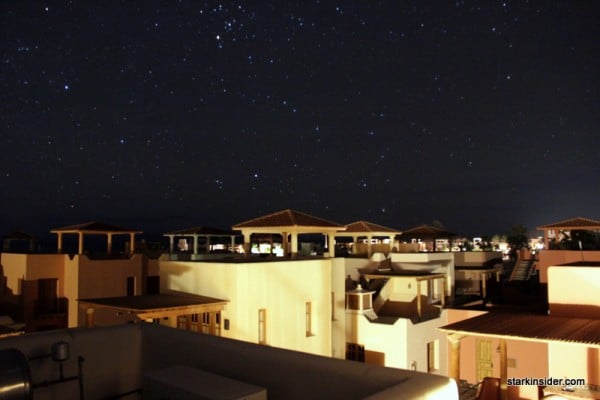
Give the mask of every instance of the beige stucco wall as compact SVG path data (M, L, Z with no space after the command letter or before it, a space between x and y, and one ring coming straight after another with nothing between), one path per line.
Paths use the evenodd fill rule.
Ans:
M587 250L582 251L564 250L543 250L538 253L538 260L536 266L540 273L540 282L544 283L548 283L548 267L568 263L584 261L600 261L600 251L595 251Z
M548 345L541 342L506 340L508 368L508 378L543 378L549 376L549 366ZM460 362L460 378L472 384L477 383L477 352L476 348L478 340L487 340L491 341L492 357L492 376L500 378L500 364L499 339L472 336L468 336L461 339ZM509 387L509 399L524 399L538 400L537 386L520 386L518 387ZM448 324L477 316L486 313L483 311L448 309ZM448 354L448 366L449 364L449 352Z
M127 292L127 277L135 277L135 294L138 295L142 293L142 255L136 254L130 258L126 259L93 260L84 255L78 255L79 264L77 282L78 280L78 292L76 298L83 299L106 297L126 296ZM96 310L94 319L96 324L101 326L119 322L115 313L102 310ZM78 326L85 326L85 310L81 307L78 311Z
M407 368L411 369L411 366L416 365L416 370L422 372L427 372L428 367L427 352L427 344L433 341L437 341L438 353L438 363L439 369L434 373L443 376L448 376L448 365L446 361L448 358L448 345L445 333L435 329L447 324L447 310L442 310L440 317L438 318L426 321L416 324L412 324L409 320L405 320L407 331Z
M7 278L7 286L15 294L21 294L20 282L22 279L29 280L33 280L51 278L56 278L59 280L58 287L58 296L65 296L65 290L63 282L64 278L64 267L65 255L59 254L30 254L2 253L1 258L1 263L4 268L4 273Z
M434 273L442 273L446 274L447 280L447 293L453 293L454 291L455 270L454 253L447 252L443 253L391 253L391 259L392 263L405 269L414 270L425 270Z
M600 307L600 267L587 267L583 266L552 266L548 268L548 300L550 304L550 309L552 314L552 304L588 305Z
M21 295L21 289L20 280L26 279L27 254L2 253L1 255L0 262L3 267L4 274L7 279L7 287L14 295Z
M460 266L474 264L482 264L493 259L498 258L502 258L502 252L482 251L470 251L468 252L454 252L455 264Z
M221 336L258 343L258 310L263 308L267 310L267 345L327 356L332 356L332 329L331 312L332 268L331 259L268 262L237 263L160 261L161 291L180 291L224 299L229 301L222 312L222 321L229 319L230 330L221 329ZM306 302L312 302L312 314L313 336L306 336ZM341 264L334 267L341 273ZM343 313L339 309L338 316ZM340 286L339 279L336 286Z
M571 378L569 379L581 378L585 379L586 384L600 385L600 349L596 348L589 348L583 345L572 344L568 343L550 343L548 347L549 369L549 375L556 378Z
M385 366L404 369L415 369L421 372L427 372L427 343L437 340L438 344L439 369L435 374L447 376L448 371L448 365L446 361L448 357L447 351L448 347L445 334L435 329L448 323L445 309L439 318L415 324L405 318L399 318L393 325L370 322L365 316L353 311L347 310L347 342L356 343L364 346L366 352L371 351L385 354Z

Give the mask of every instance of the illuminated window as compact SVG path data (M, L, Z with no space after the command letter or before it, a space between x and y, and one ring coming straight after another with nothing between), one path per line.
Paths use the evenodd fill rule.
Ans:
M266 344L266 309L259 309L258 312L258 343L261 344Z
M439 370L439 340L435 340L427 343L427 360L428 372L435 372Z
M306 335L307 337L311 336L315 336L314 335L312 328L312 306L311 302L306 302L305 311L306 331Z

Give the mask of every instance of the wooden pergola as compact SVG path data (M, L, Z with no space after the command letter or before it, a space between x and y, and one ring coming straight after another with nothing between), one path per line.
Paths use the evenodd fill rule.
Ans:
M287 209L281 211L236 224L232 229L241 231L244 239L244 251L247 256L250 252L251 238L252 234L277 234L281 235L284 254L290 253L292 257L296 257L298 250L298 236L301 234L314 234L316 233L325 235L328 244L329 256L334 258L335 254L335 236L337 232L346 228L339 224L291 209ZM287 242L288 234L290 237L290 243Z
M163 235L164 236L169 238L169 245L170 253L174 252L175 237L188 238L192 238L193 245L192 250L193 254L199 254L199 238L203 238L205 241L205 252L209 253L212 238L229 238L232 249L235 247L235 237L240 235L234 231L229 231L211 227L201 226L181 230L169 232Z
M550 238L554 238L558 237L558 232L563 231L581 230L594 231L600 231L600 221L590 219L581 217L576 217L574 218L537 227L537 230L540 230L544 232L544 248L549 249Z
M63 253L63 235L68 234L78 235L78 254L83 254L84 250L84 235L106 235L107 239L107 253L112 253L112 239L114 235L129 235L130 243L129 253L133 254L135 250L135 234L142 234L142 231L111 225L93 221L95 222L90 222L53 229L50 232L58 235L57 240L57 253Z
M128 314L140 321L155 320L170 317L190 316L194 314L210 313L210 334L216 333L216 314L220 312L229 301L210 297L195 295L157 294L153 295L129 296L87 299L79 299L79 304L86 312L86 327L94 327L94 312L98 309L107 309L112 310L117 313Z
M392 249L395 237L401 233L401 232L395 229L369 222L365 221L357 221L346 225L345 230L341 230L336 233L336 237L351 237L353 241L353 254L356 254L358 241L362 237L367 237L367 256L371 258L372 252L372 238L388 238L390 242L390 251Z
M417 239L426 240L428 239L433 241L433 252L437 251L436 239L447 239L450 241L453 237L457 237L458 235L452 232L439 228L433 226L425 225L425 224L404 231L399 235L399 240L408 242L410 243L412 239Z

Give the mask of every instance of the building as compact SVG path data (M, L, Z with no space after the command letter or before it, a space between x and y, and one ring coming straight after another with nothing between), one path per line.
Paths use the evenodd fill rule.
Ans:
M492 376L498 383L497 399L537 399L540 394L566 394L562 390L566 384L545 385L528 382L526 378L580 379L578 383L572 385L576 398L600 398L600 303L598 299L598 283L600 279L600 262L580 262L548 267L548 292L549 308L548 315L540 314L489 311L449 310L449 324L440 328L448 337L450 345L449 364L449 376L459 381L464 380L475 385ZM520 385L508 385L511 380L522 380Z
M404 398L458 400L457 384L444 377L317 356L265 346L163 327L156 324L136 323L102 328L59 330L0 339L0 392L7 398L25 398L33 393L35 399L140 399L176 398L180 399L207 398L291 400L310 399L359 399L380 400Z
M85 311L78 307L77 299L122 296L131 296L158 292L158 263L143 254L134 252L135 236L139 231L96 222L91 222L51 230L57 235L57 245L58 253L52 254L26 253L13 253L3 252L0 257L5 282L3 302L8 305L14 319L25 322L27 331L43 330L55 328L85 326ZM129 241L122 243L122 249L117 249L116 242L123 237ZM100 316L99 323L108 323L115 318L111 316L104 322Z

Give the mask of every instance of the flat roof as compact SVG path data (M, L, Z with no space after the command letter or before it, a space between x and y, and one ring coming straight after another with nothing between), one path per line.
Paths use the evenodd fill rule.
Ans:
M483 336L504 339L526 340L540 342L562 342L582 344L600 348L600 320L596 319L563 317L524 313L492 312L437 328L447 333L463 334L469 336Z
M199 312L208 307L221 307L228 303L228 300L219 299L200 295L158 294L153 295L127 296L102 298L82 299L78 299L80 305L88 305L92 308L109 308L117 310L131 312L140 316L140 318L152 318L157 314L188 313L190 314Z

